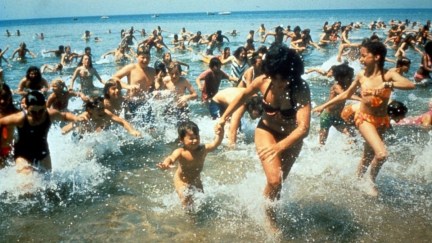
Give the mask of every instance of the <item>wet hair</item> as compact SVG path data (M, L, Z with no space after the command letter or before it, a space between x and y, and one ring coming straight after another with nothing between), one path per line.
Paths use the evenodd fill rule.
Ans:
M284 29L280 26L277 26L275 29L275 31L276 33L284 31L282 30Z
M220 67L222 65L220 60L218 59L220 58L214 57L212 58L211 59L209 63L209 67L212 68L217 66Z
M176 63L169 68L169 72L171 73L175 70L177 69L179 71L179 75L181 75L182 71L181 65L177 63Z
M192 133L198 136L199 136L199 128L197 124L191 121L187 121L180 123L177 130L178 130L178 135L180 140L183 140L186 135L188 131L192 131Z
M89 60L88 59L89 67L89 68L93 68L92 59L92 57L90 55L86 54L84 54L81 58L77 66L79 66L77 67L83 66L83 60L85 56L87 56Z
M253 65L256 64L257 59L262 59L262 55L261 57L260 53L256 52L253 52L250 59L250 63Z
M100 97L95 97L90 99L84 103L84 107L86 111L87 111L100 108L104 108L104 104L103 102L104 98L99 96Z
M268 51L268 50L267 46L262 45L262 46L259 47L256 52L257 52L263 55L267 53Z
M162 72L166 74L167 73L167 69L165 64L162 62L158 60L158 62L157 60L154 64L154 68L157 75L160 72Z
M142 46L138 48L137 52L137 56L143 55L148 56L150 56L150 52L148 48L149 47L143 46Z
M262 112L263 114L263 110L262 103L263 105L262 97L260 96L254 96L247 102L246 103L246 108L250 116L252 117L251 113L254 111L257 111L261 117Z
M61 51L64 51L65 48L64 45L59 45L58 49Z
M391 117L404 117L408 111L408 108L401 102L394 100L390 102L387 107L387 114Z
M370 36L369 40L372 41L380 41L380 37L375 33L374 33Z
M114 86L116 86L120 91L122 87L121 86L120 81L112 79L109 79L105 84L104 86L103 93L105 99L110 99L109 93L109 89Z
M7 84L4 83L0 85L0 97L4 97L3 98L6 102L5 107L2 108L3 115L9 114L13 112L17 111L17 110L13 103L12 92L10 88Z
M265 75L272 77L279 75L284 79L292 81L297 82L301 81L301 76L304 72L304 66L303 61L296 51L287 47L287 46L280 44L272 44L263 60L262 66L262 70Z
M27 70L26 74L26 78L29 80L31 80L35 82L36 83L38 83L42 81L42 75L40 70L39 67L34 66L30 66ZM31 73L34 72L35 74L35 76L32 80L30 77L30 73Z
M396 63L396 67L407 66L409 66L411 63L410 59L409 59L405 57L402 57L398 59Z
M61 78L56 78L55 80L54 78L51 82L51 86L57 85L62 87L65 88L66 86L64 82Z
M91 51L91 47L85 47L84 51L87 52L87 51ZM95 39L97 38L96 36Z
M31 91L25 95L24 98L24 104L28 107L33 105L34 106L44 106L46 105L46 101L45 97L41 92L37 91Z
M378 41L370 41L361 46L368 50L368 52L375 56L378 55L380 56L379 65L380 70L383 71L384 67L387 50L386 46L382 43Z
M345 63L340 65L335 66L332 68L333 72L333 76L338 84L341 85L344 90L345 90L351 85L354 75L354 69L349 66L349 65Z
M242 46L240 47L238 47L233 54L235 58L239 59L237 58L239 58L242 51L247 52L246 48Z

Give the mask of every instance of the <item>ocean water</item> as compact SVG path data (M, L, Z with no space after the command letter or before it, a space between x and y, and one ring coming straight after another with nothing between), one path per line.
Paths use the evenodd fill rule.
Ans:
M218 150L208 155L202 175L205 193L197 195L195 212L188 214L183 211L172 182L174 170L162 171L156 168L156 164L177 147L175 121L163 115L164 102L152 101L157 123L151 133L148 125L137 119L131 122L145 135L135 139L119 128L85 136L78 143L69 135L61 136L59 124L50 129L49 139L53 168L52 175L17 176L12 165L0 171L0 242L20 241L67 242L71 241L182 242L303 242L308 241L331 242L430 242L432 225L432 146L431 131L413 127L395 127L387 142L390 156L376 179L382 195L376 200L365 196L367 185L355 179L355 171L362 152L362 143L350 144L345 136L331 129L327 144L323 147L318 146L319 117L313 115L310 134L306 139L300 156L283 186L282 198L278 203L278 221L282 234L277 237L267 230L262 193L265 183L265 177L253 145L253 133L256 122L246 117L238 146L233 150L227 148L226 139ZM353 22L369 23L375 20L409 20L424 23L432 16L432 9L395 10L337 10L315 11L235 12L230 15L182 14L162 14L155 18L148 15L93 17L0 21L0 48L10 46L6 56L10 57L20 42L26 42L28 49L37 54L37 58L28 58L26 63L12 62L11 68L3 62L5 80L14 90L30 65L52 64L58 62L57 58L42 53L46 50L57 49L58 45L71 45L72 51L82 53L86 46L91 46L94 57L94 66L105 80L119 69L110 59L100 59L103 53L115 49L120 40L120 30L133 27L137 30L145 29L149 33L158 26L167 31L164 36L166 44L183 27L192 32L200 31L207 34L220 30L227 33L235 29L240 33L235 37L229 36L231 50L244 44L248 30L257 30L261 22L270 30L279 25L311 29L312 38L317 42L323 22L341 21L343 25ZM394 98L404 102L409 109L408 115L418 115L427 109L431 88L419 88L411 91L395 91ZM200 126L202 143L212 141L214 122L210 118L205 107L197 100L190 103L191 119ZM337 46L319 50L310 50L303 56L306 68L316 67L327 68L336 63ZM311 88L313 104L320 104L327 99L331 80L312 74L304 76ZM208 67L199 60L198 50L193 53L172 53L173 58L190 64L187 77L195 87L195 78ZM420 55L413 50L409 50L407 55L413 63L407 77L411 78L420 63ZM371 35L372 31L364 27L349 34L354 43ZM102 42L86 41L80 39L86 29ZM74 68L67 66L62 77L68 84ZM82 104L79 100L71 100L70 109L78 113ZM20 29L21 36L5 37L6 29L13 33ZM45 40L35 39L35 34L44 32ZM162 56L158 53L152 53L152 63ZM58 74L46 74L45 78L50 81ZM357 70L361 69L360 63L349 63ZM385 37L386 30L377 30L378 35ZM136 32L137 42L144 39ZM395 51L389 50L388 56L393 57ZM220 88L230 87L226 81Z

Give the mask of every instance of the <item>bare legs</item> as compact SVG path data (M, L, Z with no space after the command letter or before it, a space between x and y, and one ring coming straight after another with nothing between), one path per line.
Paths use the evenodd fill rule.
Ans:
M365 139L366 143L365 141L363 156L361 160L357 169L357 176L361 178L366 172L370 165L370 179L373 184L372 190L370 194L375 197L378 196L378 190L376 186L376 178L382 166L387 159L388 153L382 138L384 131L383 129L378 129L372 124L365 121L359 127L359 131Z
M255 143L267 180L265 188L263 193L265 198L269 199L271 201L279 200L282 187L282 183L288 175L292 166L301 150L302 144L300 143L296 144L292 147L273 157L268 155L268 153L262 153L263 149L268 149L277 144L277 141L273 134L262 129L257 128L255 132ZM267 206L266 212L271 228L275 231L277 230L276 221L276 213L273 206Z

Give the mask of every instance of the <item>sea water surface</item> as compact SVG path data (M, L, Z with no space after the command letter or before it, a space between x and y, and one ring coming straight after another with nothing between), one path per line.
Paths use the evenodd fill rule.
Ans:
M182 209L172 182L174 170L160 171L155 165L178 146L175 118L163 116L165 102L151 100L151 104L156 115L156 123L150 131L149 125L139 120L131 121L144 135L140 138L132 138L121 127L85 136L78 142L69 134L62 137L59 123L50 129L49 139L53 168L51 175L17 176L12 165L0 171L0 241L73 242L85 241L166 242L269 242L279 240L286 242L428 242L432 239L432 146L431 131L413 127L395 127L387 141L390 156L376 179L382 195L376 200L365 195L368 186L355 178L355 170L362 153L362 142L352 143L344 136L332 129L326 146L321 147L318 143L319 117L313 115L310 133L305 140L303 149L284 185L281 199L278 203L278 221L282 234L276 238L267 228L262 193L265 183L265 177L254 147L253 132L257 122L245 117L239 143L236 149L227 149L226 139L218 150L208 155L202 174L205 193L197 195L195 211L189 214ZM120 30L133 27L137 30L145 29L149 33L159 25L163 30L166 44L183 27L192 32L200 31L206 35L221 29L225 33L236 29L240 34L235 37L227 35L230 40L227 44L232 50L244 44L248 30L257 30L261 22L270 30L279 25L311 29L313 40L318 41L323 23L339 21L344 25L354 22L364 22L363 28L352 32L349 37L354 43L373 34L366 25L375 20L409 20L424 23L432 16L432 9L394 10L342 10L308 11L236 12L230 15L182 14L161 14L156 18L149 15L88 17L0 21L0 48L10 47L7 58L22 41L37 57L27 59L26 63L12 62L11 68L3 62L5 80L14 90L30 65L55 64L59 59L42 52L55 49L60 45L70 45L73 52L82 53L86 46L91 46L94 57L94 66L105 81L120 68L110 59L102 59L101 55L116 48L120 40ZM431 89L427 87L409 91L396 91L393 98L404 102L409 108L409 115L417 115L427 110ZM190 102L191 118L201 128L201 142L210 142L213 138L214 121L209 117L206 107L197 100ZM303 57L306 68L316 67L327 68L336 63L337 46L331 46L323 50L310 49ZM190 67L186 76L196 89L195 78L208 67L198 60L204 47L192 53L172 53L174 59L188 63ZM313 105L326 101L332 80L310 74L304 76L311 88ZM413 62L407 77L412 77L420 62L420 55L413 50L409 50L407 55ZM62 77L68 85L75 65L65 68ZM102 42L80 39L86 29ZM76 112L81 111L82 101L72 100L70 110ZM13 33L20 29L21 36L5 37L6 29ZM152 52L152 63L161 57L160 53ZM349 64L358 71L362 67L357 61ZM44 33L45 40L35 39L35 33ZM59 74L46 74L45 78L50 81ZM376 30L378 35L385 37L386 30ZM137 31L135 44L143 39ZM388 56L393 58L394 51L389 50ZM225 81L220 88L230 87ZM394 67L390 62L385 67Z

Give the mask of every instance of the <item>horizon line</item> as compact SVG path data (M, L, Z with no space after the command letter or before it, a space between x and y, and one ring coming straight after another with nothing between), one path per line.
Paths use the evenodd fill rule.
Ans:
M148 15L151 16L156 14L159 15L187 14L208 13L213 13L226 12L235 13L258 12L273 12L296 11L328 11L359 10L399 10L403 9L410 10L432 10L432 8L408 8L402 7L400 8L397 7L393 8L358 8L352 9L348 8L328 9L298 9L276 10L259 10L237 11L207 11L185 12L165 13L161 12L157 12L141 14L111 14L89 15L76 15L51 17L33 18L15 19L11 18L7 19L0 19L0 21L10 21L33 20L48 19L65 18L93 17L110 16L114 17L127 16L137 16L141 15L144 16Z

